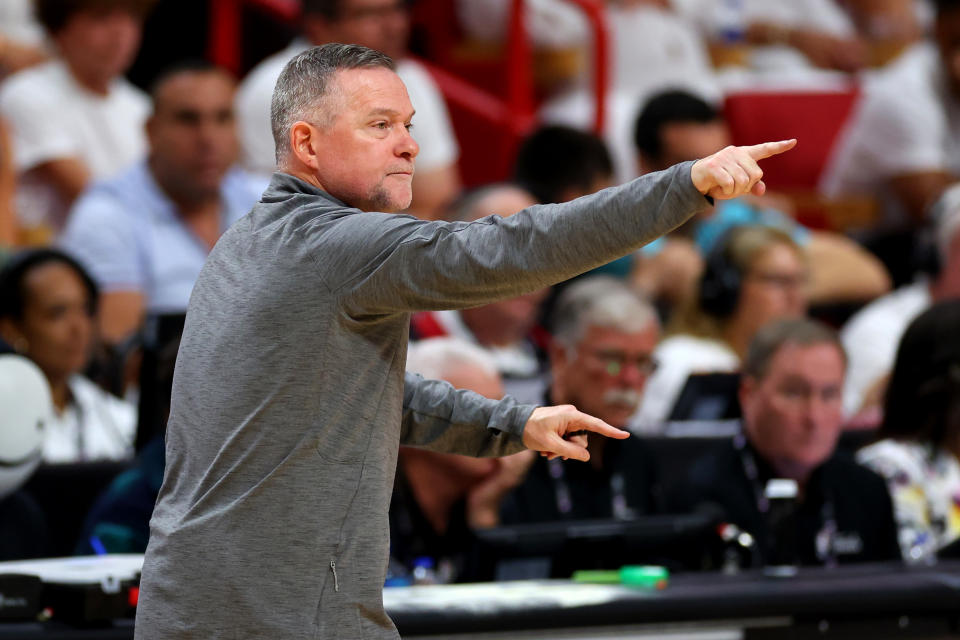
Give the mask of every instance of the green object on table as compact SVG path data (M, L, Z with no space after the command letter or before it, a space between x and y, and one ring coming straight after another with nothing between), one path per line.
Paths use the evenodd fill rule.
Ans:
M582 570L574 572L572 580L579 583L600 584L621 584L652 589L661 589L666 586L669 578L669 572L665 567L648 565L627 565L618 570Z

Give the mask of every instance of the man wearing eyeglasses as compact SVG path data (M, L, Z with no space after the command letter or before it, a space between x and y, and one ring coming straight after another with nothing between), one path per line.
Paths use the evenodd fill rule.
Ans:
M564 291L555 307L553 341L549 352L551 382L545 404L570 404L623 430L638 407L646 380L656 366L652 354L660 335L659 323L653 307L620 281L605 276L593 276L576 281ZM525 482L509 496L503 508L503 521L507 523L604 518L629 519L655 510L656 463L642 439L633 438L616 442L588 435L592 460L583 464L540 459L532 467Z

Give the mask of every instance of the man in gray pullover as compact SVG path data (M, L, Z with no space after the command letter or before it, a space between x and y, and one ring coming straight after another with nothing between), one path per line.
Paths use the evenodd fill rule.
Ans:
M165 478L151 522L151 537L144 564L136 628L136 639L396 639L397 631L381 605L388 553L388 508L399 443L476 456L501 456L529 448L550 456L587 460L585 430L620 438L628 435L569 406L535 408L507 399L498 402L404 373L409 317L411 311L471 307L541 288L627 254L673 228L709 205L706 196L731 197L764 189L756 160L791 148L793 141L733 149L561 205L534 206L506 219L491 217L470 223L424 222L405 215L385 214L407 207L417 146L409 130L414 110L388 56L358 46L333 44L306 51L290 61L278 80L271 107L279 170L254 209L221 237L201 273L191 298L175 374L168 430Z

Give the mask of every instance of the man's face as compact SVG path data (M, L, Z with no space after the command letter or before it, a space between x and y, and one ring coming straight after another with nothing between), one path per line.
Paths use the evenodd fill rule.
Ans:
M615 329L598 326L589 327L574 351L555 346L551 354L552 373L560 398L552 398L556 402L573 404L581 411L599 418L616 427L622 428L637 409L643 388L653 368L652 353L659 337L659 328L654 322L639 332L627 333Z
M640 163L645 171L653 171L662 170L679 163L708 156L731 144L729 129L722 120L718 119L708 123L691 122L671 123L664 126L660 132L661 144L661 153L659 158L640 157Z
M324 151L317 156L316 178L327 192L349 205L367 211L395 212L407 209L412 199L411 185L414 169L414 159L419 149L409 130L414 111L403 83L395 73L385 68L347 70L338 72L331 81L330 94L325 102L329 114L316 114L316 124L317 148Z
M385 53L395 59L402 58L405 54L409 33L409 14L404 0L341 0L338 18L331 21L320 18L308 18L305 30L309 38L317 45L333 42L362 45Z
M54 37L62 54L69 64L80 72L81 76L106 81L123 74L133 62L140 44L142 22L141 18L121 9L106 11L82 11L75 14Z
M193 198L203 198L219 192L221 181L236 157L238 147L233 110L234 83L226 74L216 71L182 71L166 80L157 92L154 105L155 111L147 126L151 150L151 165L164 185L176 191L175 195Z
M787 343L780 347L771 360L767 374L761 379L745 378L740 391L745 433L758 453L781 473L800 479L826 460L834 451L842 423L842 392L845 363L837 347L830 343L800 345Z

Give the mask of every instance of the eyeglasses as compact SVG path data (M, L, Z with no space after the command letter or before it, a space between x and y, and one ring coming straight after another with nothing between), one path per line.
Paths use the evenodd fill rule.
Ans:
M795 289L804 287L808 284L809 278L807 273L793 274L787 273L765 272L750 274L748 278L756 280L762 283L784 289Z
M615 377L620 375L628 365L633 364L642 375L651 375L656 369L658 364L654 358L649 354L630 356L624 352L620 351L606 350L599 349L589 352L589 356L595 360L601 363L606 373L610 376Z

